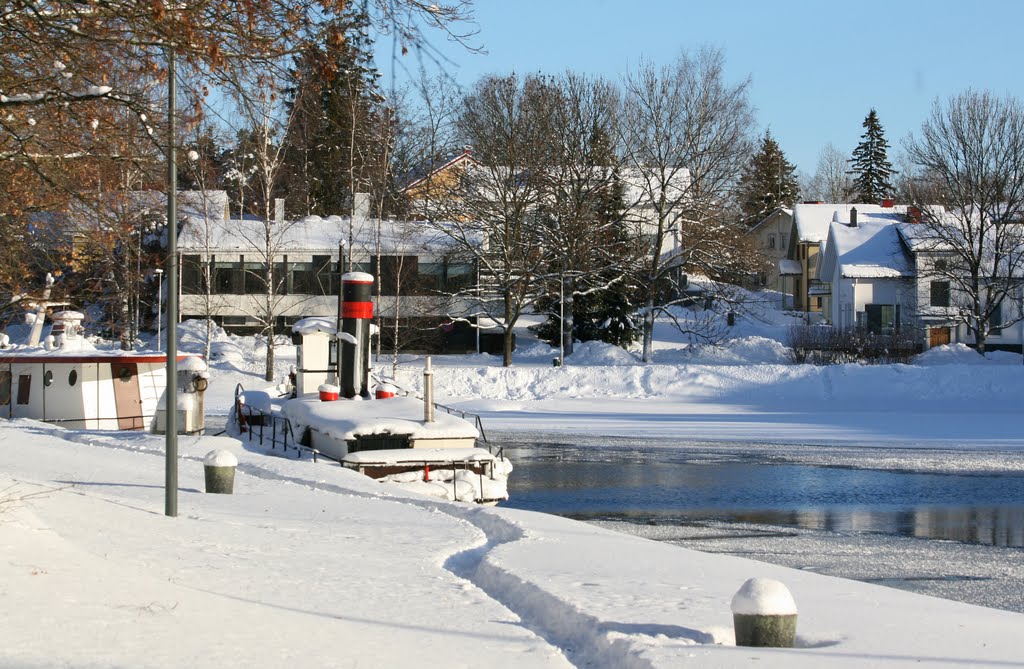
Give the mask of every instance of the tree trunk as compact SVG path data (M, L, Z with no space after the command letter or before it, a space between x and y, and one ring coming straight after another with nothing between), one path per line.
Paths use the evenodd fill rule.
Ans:
M574 302L575 280L571 277L564 279L562 302L562 347L564 356L568 356L572 354L574 349L573 345L574 341L573 331L574 329Z
M504 314L505 328L503 338L503 366L508 367L512 366L513 338L512 305L511 300L511 296L506 293L505 300L505 316Z
M651 362L653 357L653 338L654 316L655 312L653 295L647 298L644 311L643 322L643 344L642 361L646 363Z

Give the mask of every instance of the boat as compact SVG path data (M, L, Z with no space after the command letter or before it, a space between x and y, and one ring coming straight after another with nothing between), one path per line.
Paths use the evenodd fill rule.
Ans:
M162 430L165 415L163 405L166 386L166 354L159 352L128 352L99 350L83 336L81 312L66 310L53 313L51 334L41 339L43 313L37 314L29 340L25 345L13 345L5 334L0 340L0 416L10 419L26 418L57 424L67 428L93 430ZM179 418L179 432L198 433L203 430L203 394L209 381L205 363L197 356L179 355L176 402Z
M314 459L325 458L378 480L388 481L454 500L492 504L507 498L507 478L512 468L501 449L489 448L479 418L433 402L431 358L426 358L423 398L399 394L394 382L377 382L371 395L370 348L372 305L369 292L374 278L368 274L355 272L342 275L341 319L316 317L299 320L292 328L298 352L297 363L285 396L274 397L270 391L237 389L235 418L238 428L276 448L311 454Z

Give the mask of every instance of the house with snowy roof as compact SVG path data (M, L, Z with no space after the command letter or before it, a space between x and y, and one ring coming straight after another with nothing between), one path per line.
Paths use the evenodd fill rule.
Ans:
M808 322L822 319L831 288L818 279L818 267L831 224L836 220L849 220L850 210L856 208L863 221L868 217L877 217L894 222L903 218L907 208L903 206L896 206L893 200L885 200L880 204L844 204L809 202L795 204L792 210L792 221L785 258L780 259L778 266L780 276L788 277L788 285L792 286L791 308L805 312Z
M903 242L899 232L902 216L891 211L861 213L860 205L851 207L844 216L840 210L834 211L817 270L818 285L822 287L822 313L824 320L839 328L859 327L875 333L890 334L916 315L917 303L915 261L909 249Z
M341 272L348 271L368 272L378 278L374 290L376 315L400 324L406 344L422 350L469 350L475 347L474 338L451 323L470 314L475 304L473 296L452 297L476 284L476 264L460 256L448 238L420 223L367 217L311 216L296 220L285 220L283 206L276 206L277 218L267 226L262 220L196 215L182 217L178 241L180 268L178 292L181 319L210 318L230 331L245 333L263 331L271 311L276 333L286 332L294 322L309 316L337 317ZM267 294L266 273L268 262L272 263L274 291L270 299ZM410 334L415 332L422 332L417 345Z

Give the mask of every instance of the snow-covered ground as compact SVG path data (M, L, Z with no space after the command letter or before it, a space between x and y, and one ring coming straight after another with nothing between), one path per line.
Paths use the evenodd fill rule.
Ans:
M182 666L496 667L857 666L1017 666L1024 616L720 554L700 552L544 514L445 502L381 484L333 465L271 456L229 437L181 437L179 518L163 516L164 439L152 435L70 432L26 420L0 424L0 630L0 667L157 667ZM630 353L596 345L582 346L563 368L551 367L552 350L523 337L514 367L505 370L494 356L434 357L436 400L484 415L485 428L498 432L573 433L600 445L601 435L836 445L849 455L862 445L1020 451L1024 441L1014 424L1024 386L1020 355L980 356L956 347L930 352L913 365L816 368L789 364L780 341L792 318L764 309L761 319L740 318L730 347L696 353L661 329L655 362L644 366ZM733 647L730 600L750 577L776 578L790 587L799 609L798 649L764 650ZM212 355L208 414L227 415L236 385L262 387L259 343L220 334ZM204 495L202 457L213 448L229 448L240 460L234 495ZM419 387L422 360L403 359L396 377L400 386ZM198 327L183 325L182 346L196 351ZM279 379L294 362L294 351L279 350Z

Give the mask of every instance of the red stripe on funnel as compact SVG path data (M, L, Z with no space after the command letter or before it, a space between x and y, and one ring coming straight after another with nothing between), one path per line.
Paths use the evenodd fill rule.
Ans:
M344 302L342 305L342 317L346 319L350 318L355 319L373 319L373 302Z

